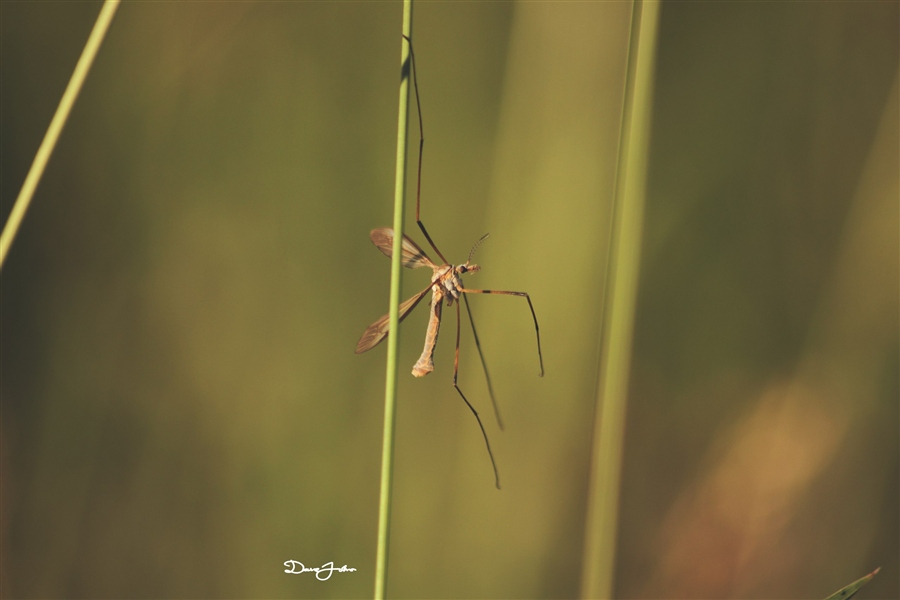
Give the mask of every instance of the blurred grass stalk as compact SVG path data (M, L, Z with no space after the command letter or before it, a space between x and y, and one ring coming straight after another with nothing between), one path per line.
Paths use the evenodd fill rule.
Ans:
M14 239L61 133L119 4L119 0L105 0L89 37L31 166L0 237L0 269L1 269Z
M378 600L386 598L388 546L392 496L393 454L395 427L398 364L399 312L402 272L401 258L405 209L405 186L407 171L407 140L409 104L410 66L410 43L401 37L401 80L400 84L393 224L394 236L391 263L391 279L389 313L389 325L385 393L385 408L379 505L374 599ZM403 0L402 34L411 40L412 0Z
M636 305L649 148L658 18L660 1L636 1L633 6L630 43L625 85L609 257L608 277L604 307L597 403L594 426L581 588L582 598L612 598L626 405L630 372L633 328Z
M826 598L826 600L851 600L859 590L873 579L880 571L881 567L878 567L871 573L857 580L834 593Z

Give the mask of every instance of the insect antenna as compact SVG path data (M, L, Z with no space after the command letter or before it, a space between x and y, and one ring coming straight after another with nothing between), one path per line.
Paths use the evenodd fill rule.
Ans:
M485 240L489 237L490 233L486 233L474 244L471 250L467 260L467 265L471 261L472 257L477 249L481 244Z

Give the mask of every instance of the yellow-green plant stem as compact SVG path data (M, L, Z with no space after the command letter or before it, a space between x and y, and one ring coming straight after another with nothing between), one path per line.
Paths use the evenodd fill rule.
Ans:
M650 133L653 79L655 68L657 27L660 1L634 2L625 93L613 214L606 300L604 307L597 403L595 417L582 572L581 592L582 598L612 598L626 408L631 362L633 328L637 295Z
M105 0L94 26L37 153L0 237L0 269L3 264L51 155L101 44L119 4L119 0Z
M374 598L380 600L386 597L390 521L392 496L393 461L398 367L399 311L402 274L401 251L405 210L405 186L407 171L407 130L409 107L410 57L410 44L401 37L401 80L400 85L393 223L394 236L391 269L391 277L385 394L385 407L380 488ZM411 40L412 12L412 0L404 0L403 9L402 34Z

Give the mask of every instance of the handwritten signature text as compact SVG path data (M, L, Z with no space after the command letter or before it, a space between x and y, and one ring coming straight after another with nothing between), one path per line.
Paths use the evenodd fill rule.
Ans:
M284 572L290 574L298 574L306 572L315 572L317 580L324 581L329 579L334 571L342 573L349 572L355 572L357 569L344 565L340 567L335 567L333 562L328 562L319 567L307 567L301 562L293 560L284 561L285 568Z

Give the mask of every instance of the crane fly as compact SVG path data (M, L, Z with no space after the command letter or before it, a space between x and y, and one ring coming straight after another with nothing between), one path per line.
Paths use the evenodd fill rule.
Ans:
M475 417L483 435L494 472L496 488L500 489L499 474L487 435L479 414L468 400L458 385L460 334L460 298L464 302L486 379L490 397L499 426L502 431L503 425L495 399L489 373L466 294L487 294L525 297L532 315L536 334L541 378L544 372L538 321L529 295L525 292L466 288L462 280L462 275L479 271L481 267L471 263L475 250L489 235L482 236L474 245L466 262L458 265L450 264L431 238L420 217L421 178L424 137L412 42L409 38L403 36L410 45L410 55L420 131L416 207L416 223L431 247L442 261L440 265L431 260L422 248L407 236L403 236L401 247L403 267L413 269L428 267L432 269L431 281L425 289L403 302L399 308L399 322L403 321L431 290L432 295L430 313L423 352L413 367L412 374L417 377L422 377L434 371L434 354L440 327L443 305L456 306L457 323L453 381L453 386ZM386 338L389 330L389 315L384 315L368 327L357 344L356 353L363 353L375 347ZM369 235L374 245L388 257L392 256L395 233L391 227L373 229Z

